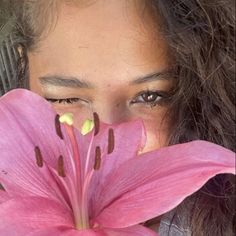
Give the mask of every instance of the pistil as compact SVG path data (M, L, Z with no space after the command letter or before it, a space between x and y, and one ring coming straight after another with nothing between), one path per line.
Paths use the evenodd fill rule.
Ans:
M80 207L75 207L74 211L80 211L79 215L78 212L74 212L75 221L75 225L77 229L85 229L89 228L89 217L87 211L88 211L87 207L85 208L84 200L88 196L84 196L84 193L83 188L84 182L82 176L81 160L80 159L79 149L73 125L73 115L71 114L66 114L62 116L59 118L60 122L64 124L65 129L68 136L69 137L72 148L73 154L72 154L74 165L75 163L75 188L79 191L76 193L77 197L77 203L73 204Z

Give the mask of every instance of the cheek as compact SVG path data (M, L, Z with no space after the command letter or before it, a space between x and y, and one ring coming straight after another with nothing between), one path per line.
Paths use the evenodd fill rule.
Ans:
M141 152L146 152L161 148L168 145L168 140L170 132L169 128L169 124L168 119L164 119L163 117L156 117L158 118L147 121L144 120L144 123L146 131L147 138L146 145L143 151Z

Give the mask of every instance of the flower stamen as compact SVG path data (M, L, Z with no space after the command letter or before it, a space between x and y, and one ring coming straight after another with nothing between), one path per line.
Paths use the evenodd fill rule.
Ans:
M37 146L34 148L36 160L36 162L39 167L43 167L43 159L40 148Z
M61 124L59 118L60 120L60 116L57 114L55 118L55 127L57 135L63 140L64 139L63 136L61 129Z
M62 177L63 177L67 176L65 175L64 164L63 156L61 154L58 159L57 167L58 175Z
M95 137L98 133L100 129L100 122L98 114L95 112L93 113L94 125L94 135Z
M94 170L98 170L100 168L101 164L101 150L99 146L97 146L95 150L95 157Z
M108 154L111 154L113 152L115 143L114 130L110 128L108 132Z
M84 135L88 134L91 130L92 132L92 130L94 126L94 122L91 120L87 119L87 121L86 119L82 126L81 130L81 134Z

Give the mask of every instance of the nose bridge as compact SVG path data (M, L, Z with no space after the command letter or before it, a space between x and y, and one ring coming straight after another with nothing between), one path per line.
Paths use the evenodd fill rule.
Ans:
M128 119L127 114L126 106L123 102L119 101L113 101L111 100L107 99L104 101L97 102L93 109L94 112L98 113L99 117L101 121L109 124L113 124L123 122L127 120Z

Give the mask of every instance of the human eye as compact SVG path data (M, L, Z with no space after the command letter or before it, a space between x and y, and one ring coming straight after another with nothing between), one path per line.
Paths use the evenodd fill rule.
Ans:
M53 104L69 105L73 105L81 102L88 102L79 98L74 97L70 97L68 98L45 98L47 101Z
M148 91L143 91L137 94L133 100L132 99L131 104L139 104L148 106L153 107L157 105L162 105L170 99L170 94L169 96L168 92L160 91L152 91L146 90Z

